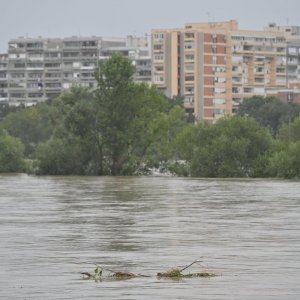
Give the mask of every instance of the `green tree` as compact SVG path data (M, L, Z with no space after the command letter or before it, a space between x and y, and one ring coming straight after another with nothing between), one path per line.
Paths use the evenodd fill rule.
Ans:
M294 178L300 178L300 141L295 142L291 142L284 147L280 150L275 152L271 155L269 159L268 170L268 175L272 177L287 178L287 179Z
M178 159L178 154L176 150L176 146L175 141L177 136L187 125L186 115L184 109L179 106L175 106L167 113L160 113L154 118L150 121L149 126L150 131L148 134L148 138L150 138L150 144L145 155L145 159L149 167L162 167L167 168L171 161Z
M143 84L134 83L132 77L134 69L130 60L116 54L106 61L100 61L96 76L98 83L98 87L94 93L89 90L79 87L74 87L53 102L55 114L53 137L45 143L40 145L37 152L37 156L41 173L62 174L117 175L129 175L134 174L142 162L146 161L151 146L158 138L160 131L155 128L155 120L159 120L162 116L168 112L168 100L153 87ZM69 152L70 158L65 157Z
M279 140L286 142L295 142L300 141L300 117L297 118L293 120L295 121L285 124L284 123L280 129L279 128L279 132L278 136Z
M19 110L15 112L9 113L0 124L0 128L5 130L12 136L19 138L25 146L25 155L27 156L31 155L34 151L38 143L45 141L51 136L53 130L53 126L51 118L51 107L46 103L42 103L37 105Z
M50 175L77 175L84 174L84 170L83 165L81 160L82 152L81 154L82 149L80 148L79 143L76 143L74 139L68 140L69 139L51 138L45 142L38 145L36 152L36 157L38 160L37 173L43 175L45 174Z
M0 131L0 171L1 173L6 172L24 172L25 168L24 153L24 146L19 139L13 137L8 135L8 134L3 131Z
M251 117L258 121L262 125L266 127L270 128L273 136L276 136L281 125L293 121L299 114L300 110L300 106L293 104L285 103L274 97L268 97L254 96L244 100L241 104L237 112L237 115Z
M158 113L167 111L168 104L163 95L159 94L154 87L150 88L145 84L138 84L133 82L134 68L131 61L118 54L114 54L108 61L100 61L100 65L97 72L98 88L96 92L98 109L99 133L101 136L103 146L103 160L109 164L109 169L112 175L129 174L138 167L141 158L151 142L151 138L148 137L149 131L148 126L152 119L156 117Z
M190 172L191 176L213 177L236 177L255 176L256 172L257 160L261 158L270 148L273 140L267 130L262 127L254 120L250 118L244 118L236 116L235 117L227 118L220 120L214 125L202 124L198 125L195 129L186 129L178 136L177 141L181 146L179 148L182 152L182 157L190 167Z
M34 154L35 162L35 169L38 174L51 174L55 175L72 174L80 174L95 175L99 174L97 169L92 163L91 158L94 154L94 148L95 142L90 140L92 132L89 128L94 116L92 102L94 99L92 92L85 88L74 86L59 97L51 102L51 107L49 108L47 117L52 127L50 132L51 136L48 140L41 139Z
M268 163L266 169L267 175L271 177L288 178L300 178L300 119L298 116L292 123L282 125L279 131L278 138L275 144L274 150L268 158Z

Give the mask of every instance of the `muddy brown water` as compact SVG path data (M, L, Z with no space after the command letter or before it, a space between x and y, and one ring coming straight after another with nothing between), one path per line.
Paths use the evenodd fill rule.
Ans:
M151 299L281 299L299 299L300 291L300 181L199 179L165 177L38 177L20 174L16 175L0 175L0 299L120 299L124 300ZM95 264L116 271L127 271L151 276L121 281L105 280L101 282L81 279L80 271L93 271ZM201 266L194 264L190 271L208 271L221 275L213 278L188 278L178 281L157 278L155 273L165 271L173 267L187 265L197 259L202 260Z

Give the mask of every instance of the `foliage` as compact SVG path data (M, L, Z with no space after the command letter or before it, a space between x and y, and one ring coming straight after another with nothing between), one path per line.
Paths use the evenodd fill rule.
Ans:
M98 86L94 91L76 85L51 102L15 110L2 106L2 119L0 123L0 172L15 172L24 170L24 156L34 162L34 168L40 174L65 175L69 174L92 175L131 175L145 173L152 167L162 168L181 176L221 177L265 177L269 176L288 178L299 177L300 120L299 115L300 107L283 103L272 97L263 98L256 96L245 100L240 106L237 116L221 119L215 124L193 124L183 108L183 99L180 95L169 100L154 87L133 82L134 67L131 61L115 53L111 58L100 62L96 74Z
M25 108L26 107L22 104L21 104L18 106L11 106L7 103L0 103L0 120L2 120L10 113L16 112Z
M268 176L274 177L285 178L300 178L300 119L298 116L293 122L288 124L284 124L279 130L278 139L276 143L276 148L273 152L268 159L268 164L266 169Z
M96 93L98 109L99 123L99 132L101 135L103 146L103 156L105 160L109 164L108 168L112 175L130 175L139 163L137 157L142 158L146 151L152 141L151 130L148 126L151 121L156 118L158 114L167 110L167 103L162 95L158 93L154 87L150 88L145 84L138 84L133 82L132 77L134 72L134 68L129 60L115 53L108 61L101 61L97 74L98 86Z
M54 122L53 139L40 146L37 155L42 173L71 174L106 175L129 175L134 174L141 164L148 158L151 145L157 141L162 131L156 126L156 121L167 119L168 105L167 99L153 87L143 84L134 83L132 78L134 68L130 60L116 54L106 61L101 61L96 76L99 85L94 94L89 90L78 87L73 88L53 102L56 117ZM170 120L175 118L172 123L178 122L177 117L180 113L174 108L170 114ZM66 148L71 155L76 155L78 160L66 158ZM164 147L160 152L165 154L168 150ZM54 151L56 147L61 150ZM169 130L174 131L175 127Z
M4 129L12 136L19 138L25 146L25 155L30 156L34 151L38 143L42 141L45 141L50 138L53 128L51 117L51 108L47 103L43 103L30 107L21 109L14 112L8 114L1 123L0 128Z
M300 141L296 141L298 142L293 142L289 143L286 147L279 151L274 152L272 156L271 155L269 159L268 172L269 176L274 177L285 178L289 179L290 178L300 178Z
M53 120L54 128L52 137L44 143L40 144L36 152L36 157L38 160L38 169L41 174L71 174L94 175L99 175L100 169L98 158L98 136L96 124L96 114L94 114L94 98L91 92L87 89L75 86L61 96L53 102L53 109L55 117Z
M1 173L6 172L22 172L25 170L24 151L24 146L20 140L14 137L10 136L5 132L4 131L0 131L0 171Z
M38 174L57 175L75 175L82 174L85 172L82 168L83 165L80 159L82 156L82 152L80 148L79 144L71 140L67 141L63 139L55 138L51 138L46 142L41 144L37 147L36 156L39 162L38 167Z
M161 164L167 165L168 161L173 158L175 160L178 156L174 143L177 135L187 126L186 118L184 110L179 106L174 106L169 113L161 113L154 118L149 124L149 128L151 131L150 136L152 139L149 147L146 153L145 159L150 167L153 166L157 168Z
M279 130L279 132L278 136L279 140L286 142L286 143L291 142L295 142L300 141L300 117L299 117L295 119L294 120L292 123L290 121L288 124L284 124Z
M238 116L219 120L215 125L202 124L195 128L186 128L177 138L177 144L181 150L183 160L185 160L190 167L190 172L191 176L213 177L237 177L254 176L256 161L270 149L272 140L270 134L255 121L250 118L236 117Z
M252 117L257 121L263 126L270 128L271 132L274 137L276 136L281 125L292 121L299 115L300 111L300 106L293 104L285 103L274 97L253 96L253 97L244 100L241 104L236 114L240 116Z

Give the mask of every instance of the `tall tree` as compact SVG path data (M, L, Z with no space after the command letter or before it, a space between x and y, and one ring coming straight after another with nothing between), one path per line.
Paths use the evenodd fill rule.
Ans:
M133 82L134 67L130 60L118 54L114 54L108 61L101 61L97 73L98 88L96 92L98 109L99 123L99 132L101 135L104 147L103 152L106 161L108 161L112 175L124 174L128 168L124 168L131 159L138 154L137 149L142 154L148 146L147 138L143 138L143 133L147 135L147 127L152 118L158 113L167 110L167 103L164 97L157 92L153 87L151 88L144 84L138 84Z

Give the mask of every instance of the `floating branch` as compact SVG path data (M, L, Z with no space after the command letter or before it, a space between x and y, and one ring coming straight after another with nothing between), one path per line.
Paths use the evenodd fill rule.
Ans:
M173 268L165 272L156 273L159 278L166 278L179 279L183 278L200 277L212 277L217 276L215 273L205 272L190 273L186 274L182 273L183 271L188 269L190 267L196 263L202 262L197 260L180 269L178 268Z

